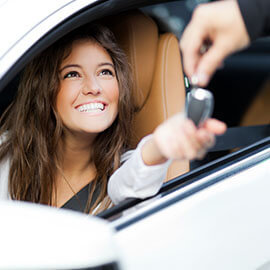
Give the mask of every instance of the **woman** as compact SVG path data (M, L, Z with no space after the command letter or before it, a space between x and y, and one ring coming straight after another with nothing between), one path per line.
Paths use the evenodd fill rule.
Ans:
M62 39L35 58L25 69L15 101L7 110L2 117L0 157L1 166L0 185L0 197L33 202L62 207L74 196L84 188L87 193L87 202L81 203L81 210L91 213L96 213L109 207L112 200L115 204L128 197L143 197L154 195L159 189L171 159L176 158L194 158L206 150L213 143L214 135L225 132L224 124L212 119L203 127L197 130L191 122L179 114L160 125L153 134L142 140L136 150L126 152L129 148L129 141L134 112L129 71L125 55L117 45L111 32L106 28L95 25L85 27L70 34Z

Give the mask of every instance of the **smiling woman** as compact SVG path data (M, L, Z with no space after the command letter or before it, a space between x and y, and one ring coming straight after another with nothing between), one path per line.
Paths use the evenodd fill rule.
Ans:
M16 100L8 109L2 119L3 124L1 131L3 142L1 146L1 158L8 156L10 164L4 163L9 173L9 194L12 199L29 201L52 205L60 207L78 192L92 182L87 202L79 203L80 210L91 211L103 200L105 208L109 204L109 200L104 200L107 194L107 178L114 170L120 166L120 156L127 149L133 114L133 103L131 99L129 71L124 53L119 49L110 31L106 28L97 25L87 26L68 35L42 53L29 64L25 69ZM95 191L96 201L91 200Z
M15 101L7 110L1 119L0 174L0 198L29 201L59 207L71 208L89 213L97 213L129 197L145 198L158 192L163 182L169 165L172 159L192 159L203 156L207 148L213 144L215 134L222 134L225 130L224 124L212 119L198 128L180 113L167 120L156 129L153 134L143 139L135 150L129 151L129 142L135 107L133 102L130 73L125 54L118 46L111 32L105 27L93 24L88 25L69 34L50 47L29 63L25 69Z
M118 109L118 102L119 94L118 83L112 59L105 49L98 44L90 40L80 40L73 43L71 54L62 63L60 71L60 89L57 97L56 104L57 110L65 126L69 129L76 133L90 136L89 140L93 140L97 133L101 132L108 128L114 121L117 115Z

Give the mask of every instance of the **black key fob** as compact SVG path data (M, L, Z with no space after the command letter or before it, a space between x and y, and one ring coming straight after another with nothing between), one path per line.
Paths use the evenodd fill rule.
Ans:
M187 95L186 107L186 111L187 117L191 119L195 124L197 126L201 125L207 118L211 117L213 110L214 104L214 100L213 96L211 92L205 89L199 88L193 88Z

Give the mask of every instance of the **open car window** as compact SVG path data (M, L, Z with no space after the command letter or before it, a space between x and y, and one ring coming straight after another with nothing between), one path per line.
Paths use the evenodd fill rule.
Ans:
M91 1L87 2L79 1L63 1L58 3L58 6L48 7L46 13L43 9L43 14L48 14L48 16L42 15L38 16L33 23L33 27L28 26L26 33L16 36L10 43L10 48L6 42L1 53L1 81L0 86L1 94L0 108L2 113L12 100L16 92L20 76L20 73L26 63L32 59L35 55L47 47L58 39L72 30L91 21L132 9L137 8L141 10L150 16L157 22L160 32L171 31L180 38L185 26L190 18L192 11L196 5L192 4L188 1L175 1L159 3L154 3L160 1L130 1L128 5L125 1ZM240 125L248 106L254 98L268 87L269 65L270 61L267 62L270 45L269 39L262 39L246 50L227 59L223 68L216 73L208 87L214 93L215 99L215 105L214 116L226 122L230 128L230 126ZM227 151L221 152L208 155L203 164L230 153ZM268 111L262 113L265 117L260 124L267 124L267 115ZM257 121L248 120L248 123L256 125ZM188 90L189 87L188 80L185 80L185 85ZM191 169L198 167L203 163L195 164ZM31 35L37 31L39 35ZM57 15L58 20L52 19ZM224 97L228 98L224 103ZM252 76L246 75L252 73Z
M158 3L161 1L130 1L128 4L124 1L63 1L54 6L50 3L47 8L46 13L43 8L43 14L48 14L47 17L41 13L37 18L32 18L33 28L30 27L30 20L25 34L18 35L16 40L11 41L10 49L6 44L2 51L1 63L2 71L0 87L1 92L0 108L1 114L12 100L17 90L20 74L25 64L30 61L33 57L64 35L76 28L86 23L112 15L134 9L140 9L154 19L157 23L160 33L168 31L174 33L179 39L197 3L188 1L173 1ZM245 115L256 96L263 92L267 92L269 71L268 53L270 50L270 43L269 39L262 39L246 50L227 59L223 68L216 73L208 87L214 93L215 101L215 107L213 116L226 122L229 127L233 127L247 123L251 125L264 124L268 124L267 119L268 112L265 105L264 107L265 111L260 112L263 117L257 117L254 122L254 116L246 117ZM210 154L201 162L196 161L191 163L191 169L195 168L224 155L229 154L228 150L224 151L216 151ZM185 77L185 86L188 91L189 83ZM40 35L31 35L36 32Z

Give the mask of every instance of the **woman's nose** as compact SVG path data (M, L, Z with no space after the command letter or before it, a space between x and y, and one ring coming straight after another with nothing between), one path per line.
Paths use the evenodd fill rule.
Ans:
M90 94L95 95L96 95L100 94L101 90L101 87L98 82L96 78L88 78L90 79L86 79L83 86L82 91L83 94L86 95Z

